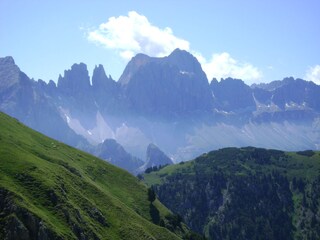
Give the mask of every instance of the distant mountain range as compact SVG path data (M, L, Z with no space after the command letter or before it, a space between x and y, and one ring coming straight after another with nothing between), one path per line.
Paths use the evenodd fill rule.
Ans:
M218 81L214 78L210 84L197 59L188 52L177 49L165 58L155 58L140 54L132 58L117 82L107 75L102 65L95 66L91 80L85 63L75 64L59 76L57 83L31 79L19 69L12 57L0 58L0 110L18 119L30 127L51 137L91 153L98 155L106 139L113 139L132 155L145 161L147 148L151 144L155 144L175 162L188 160L206 151L228 146L252 146L290 150L320 149L320 86L302 79L286 78L282 80L264 84L246 85L242 80L229 78ZM137 165L139 169L146 162L141 162ZM114 164L123 166L121 162Z

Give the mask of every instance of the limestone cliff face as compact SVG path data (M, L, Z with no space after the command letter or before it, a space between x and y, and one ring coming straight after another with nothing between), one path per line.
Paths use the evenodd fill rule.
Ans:
M58 94L58 90L54 82L51 81L47 84L41 80L35 81L31 79L23 72L19 68L15 63L12 57L7 57L3 58L0 58L0 110L18 119L26 125L49 136L74 146L78 146L78 143L84 141L70 129L65 121L61 117L58 108L59 105L55 98ZM73 87L69 85L69 89Z
M90 87L90 79L88 74L87 67L84 63L79 63L81 64L73 64L70 70L65 70L64 73L64 77L60 76L58 80L58 88L62 93L75 95L82 94L86 92L87 92Z
M58 105L68 110L73 118L79 119L82 125L88 128L94 127L94 116L96 115L97 109L94 99L87 67L84 63L81 63L72 65L71 69L64 71L64 76L59 76L57 87L58 91Z
M210 112L212 99L207 79L205 74L202 70L198 61L188 52L177 49L168 57L160 58L153 58L143 55L138 55L130 61L119 81L126 97L131 110L137 113L149 116L155 116L166 117L190 115L196 113Z
M228 78L222 80L219 82L216 80L211 81L210 87L214 98L214 107L220 110L227 111L254 111L256 108L256 104L252 93L252 89L241 80L237 79Z
M19 67L15 64L14 60L12 57L8 56L9 57L0 58L0 93L4 92L6 90L14 85L19 83L20 71Z
M92 92L94 96L95 101L100 111L105 114L118 112L120 109L121 104L120 99L120 92L119 83L118 83L114 80L113 80L111 76L108 77L105 72L104 68L101 64L97 66L94 69L92 77Z

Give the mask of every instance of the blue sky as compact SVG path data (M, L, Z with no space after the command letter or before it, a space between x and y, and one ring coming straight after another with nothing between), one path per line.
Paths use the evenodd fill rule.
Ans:
M87 64L90 76L95 64L103 64L107 73L117 80L131 56L140 51L152 56L166 56L176 47L183 48L191 52L199 59L210 81L213 76L218 78L230 76L244 79L249 84L255 82L267 82L290 76L303 78L320 83L320 0L305 0L259 1L253 0L233 1L229 0L219 1L145 1L108 1L70 0L66 1L16 0L0 0L0 57L13 56L18 66L30 77L47 81L51 79L57 81L58 77L65 69L69 69L73 63L83 62Z

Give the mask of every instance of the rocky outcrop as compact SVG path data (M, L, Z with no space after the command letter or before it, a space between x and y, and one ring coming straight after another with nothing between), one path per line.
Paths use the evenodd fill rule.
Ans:
M5 91L14 85L19 83L20 74L20 70L18 66L15 64L14 60L11 56L7 56L9 57L0 58L0 94L3 94L4 90Z
M119 98L120 91L119 84L115 81L113 80L111 76L107 77L103 66L101 64L97 66L94 69L92 77L92 91L94 95L95 102L96 102L100 111L105 114L113 113L117 112L117 111L121 103L120 102Z
M129 103L128 104L133 112L147 116L166 117L164 118L190 116L207 112L211 110L212 99L207 78L196 58L185 51L177 49L172 54L167 57L161 58L151 58L147 56L139 54L130 61L119 81L121 83L124 94Z
M97 150L95 151L95 155L107 161L132 173L135 173L136 169L140 167L143 163L143 161L133 156L127 152L125 150L122 146L113 139L106 139L105 141L97 146Z
M242 80L238 79L226 78L228 79L223 79L219 82L216 80L211 81L210 87L214 98L214 107L219 110L226 111L232 111L236 112L241 111L249 111L251 112L255 110L256 104L253 97L252 90L249 86L245 84Z
M69 144L73 146L87 145L86 141L72 131L61 116L56 102L57 90L55 83L51 80L48 84L41 80L35 81L31 79L16 66L12 57L6 57L4 58L0 58L0 110L18 119L25 124L30 127L51 137Z
M50 239L55 240L62 240L62 238L58 236L51 230L47 226L43 221L32 213L21 207L15 203L14 198L14 194L4 189L0 188L0 227L0 238L6 240L46 240Z
M143 171L149 168L153 167L157 167L162 166L169 165L173 164L172 160L162 151L155 145L153 144L149 144L147 148L146 155L146 161L145 163L140 169Z
M319 116L320 104L320 86L316 85L315 83L306 81L301 79L295 79L292 77L286 78L280 81L275 81L265 84L256 84L251 87L257 104L258 116L253 120L261 122L269 122L273 121L280 122L286 121L295 122L309 122Z
M140 68L151 62L153 62L157 60L157 58L153 58L141 53L133 57L124 70L124 71L120 77L118 82L122 85L124 86L128 84L131 80L132 77L137 73Z
M273 94L274 94L272 99L282 110L286 110L286 108L294 103L297 105L302 106L304 105L307 108L313 109L319 112L320 108L320 86L319 86L312 82L308 82L301 79L286 78L281 82L284 82L282 86L274 90Z
M95 118L97 110L97 107L95 103L91 87L89 74L88 73L87 66L83 63L72 65L71 70L65 70L63 78L60 74L57 85L59 98L57 100L60 106L69 111L73 118L79 119L82 125L89 129L94 127Z
M84 93L88 94L88 89L90 89L90 79L88 73L87 66L83 63L79 63L81 64L73 64L70 70L66 70L65 69L63 78L60 74L58 81L58 88L60 92L66 94L66 95L79 96L83 95Z

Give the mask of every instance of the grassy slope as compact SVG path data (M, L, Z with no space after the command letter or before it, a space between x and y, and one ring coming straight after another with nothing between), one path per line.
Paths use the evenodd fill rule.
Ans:
M64 239L77 239L76 235L70 226L76 225L89 237L95 236L102 239L177 239L178 237L166 229L153 224L150 215L150 202L148 201L147 188L134 177L124 171L90 155L48 138L28 128L5 114L0 113L0 188L9 190L14 196L14 204L26 209L42 220L48 228ZM170 212L157 201L153 204L159 207L161 218ZM0 222L6 222L0 214Z

